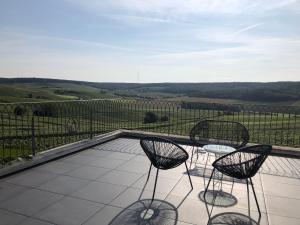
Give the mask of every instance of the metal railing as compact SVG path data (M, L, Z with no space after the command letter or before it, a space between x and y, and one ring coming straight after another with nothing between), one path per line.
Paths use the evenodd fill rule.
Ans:
M93 137L95 135L104 133L119 129L130 129L187 136L194 124L203 119L212 119L238 121L245 125L249 131L251 143L261 143L284 146L296 147L300 147L300 107L252 105L240 105L218 104L175 102L128 100L88 100L86 101L48 102L38 103L22 103L0 104L0 122L1 126L0 141L0 161L2 164L20 157L27 157L46 150L69 143Z

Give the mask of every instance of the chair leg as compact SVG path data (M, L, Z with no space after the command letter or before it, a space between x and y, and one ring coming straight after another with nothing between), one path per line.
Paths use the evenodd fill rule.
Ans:
M153 193L151 203L153 202L155 195L156 187L158 176L159 169L157 169L155 181Z
M250 177L250 182L252 189L255 199L257 207L259 214L259 220L261 217L261 213L257 198L254 188L253 183L251 178Z
M193 190L193 186L189 172L186 162L185 161L185 165L186 169L189 179L192 190Z
M232 179L232 183L231 192L230 191L231 195L233 191L233 188L235 181L233 177Z
M196 154L197 154L196 163L198 161L199 155L199 150L200 149L196 148L197 149Z
M150 167L148 173L148 174L146 182L147 183L149 179L152 166L152 162L150 165Z
M248 207L248 213L249 219L251 217L250 212L250 204L249 189L249 182L247 178L246 180L247 189L247 193Z
M191 170L192 163L194 152L194 147L193 145L192 152L192 153L190 161L190 168Z
M213 205L211 210L209 213L209 211L206 198L207 191L210 184L210 183L215 171L215 167L212 172L208 183L205 190L204 194L203 198L204 196L204 199L208 215L209 218L208 223L210 220L213 209Z
M206 194L210 183L215 171L215 167L212 172L208 183L204 193L204 199L206 203Z
M207 166L208 160L210 156L210 155L207 151L207 157L205 165L203 172L203 177L205 177L205 174Z

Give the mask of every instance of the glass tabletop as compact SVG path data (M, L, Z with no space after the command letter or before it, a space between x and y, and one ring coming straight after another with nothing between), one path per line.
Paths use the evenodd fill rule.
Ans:
M208 144L209 145L205 145L204 144L203 149L210 153L221 154L227 154L232 152L236 150L235 148L228 146L224 145Z

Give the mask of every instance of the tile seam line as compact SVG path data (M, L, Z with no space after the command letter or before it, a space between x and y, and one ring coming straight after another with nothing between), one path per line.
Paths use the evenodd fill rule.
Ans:
M262 178L261 174L259 172L259 176L262 190L263 196L263 200L265 205L266 215L267 221L269 225L270 225L269 213L267 208L267 204L265 196L265 192Z
M47 222L48 224L49 221L35 217L34 216L34 215L29 216L21 213L9 210L10 209L2 208L0 207L1 210L14 214L21 215L19 216L23 216L26 218L20 222L23 222L27 219L33 218L31 219L39 220L45 222ZM60 225L52 222L51 222L50 223L54 225Z

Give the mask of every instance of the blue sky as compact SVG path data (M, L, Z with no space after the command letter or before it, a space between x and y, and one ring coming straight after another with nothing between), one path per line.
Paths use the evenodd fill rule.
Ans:
M44 0L1 0L0 7L0 77L42 77L105 82L185 82L280 81L285 80L300 81L300 1L293 0L171 0Z

